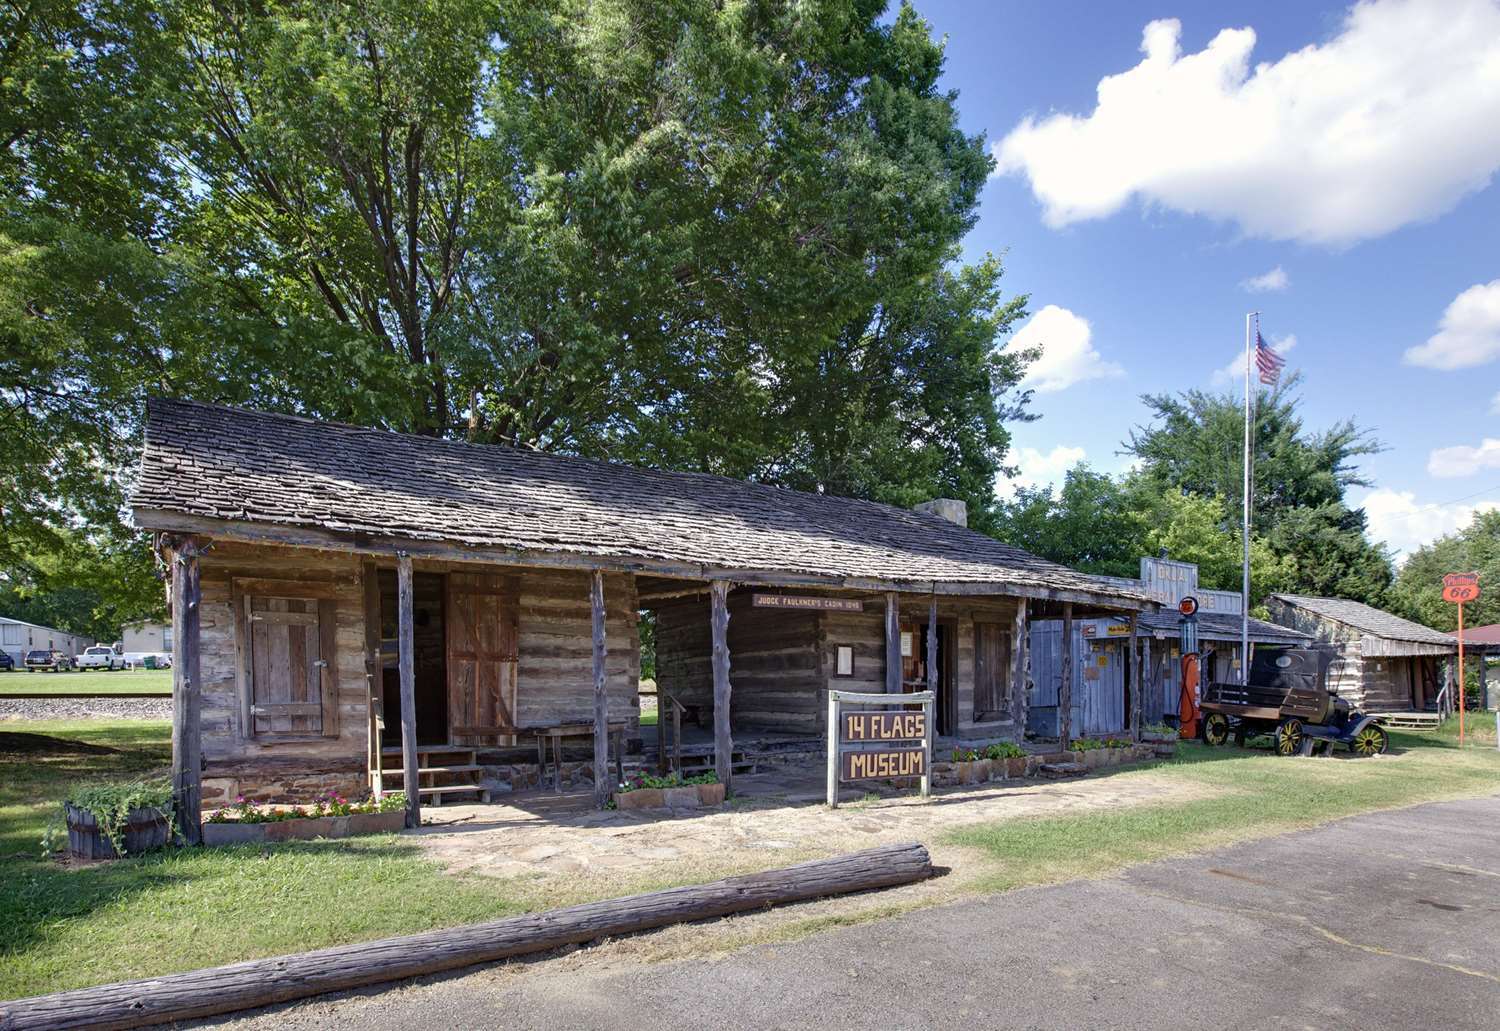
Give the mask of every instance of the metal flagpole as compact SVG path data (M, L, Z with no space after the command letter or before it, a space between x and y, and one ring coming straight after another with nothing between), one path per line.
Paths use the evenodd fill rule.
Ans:
M1252 479L1252 405L1251 382L1252 355L1251 350L1251 318L1259 313L1247 313L1246 319L1244 364L1245 368L1245 409L1243 483L1243 514L1242 537L1243 542L1241 663L1241 682L1248 685L1249 665L1249 647L1248 612L1250 592L1250 531Z

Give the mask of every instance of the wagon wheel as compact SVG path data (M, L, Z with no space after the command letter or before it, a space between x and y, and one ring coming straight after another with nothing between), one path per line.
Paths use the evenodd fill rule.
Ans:
M1351 752L1362 757L1368 757L1385 753L1389 745L1389 737L1384 728L1372 723L1363 728L1356 733L1350 745Z
M1297 755L1301 749L1303 738L1303 729L1301 721L1295 718L1289 718L1284 720L1278 725L1274 734L1274 743L1277 754L1285 756Z
M1217 746L1225 744L1228 739L1230 730L1228 717L1221 713L1210 713L1204 721L1203 733L1205 742L1210 745Z

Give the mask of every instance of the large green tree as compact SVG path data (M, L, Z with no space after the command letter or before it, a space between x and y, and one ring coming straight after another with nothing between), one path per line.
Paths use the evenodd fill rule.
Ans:
M1478 572L1480 576L1481 599L1465 606L1466 625L1473 626L1500 623L1500 510L1476 512L1469 525L1456 533L1443 536L1411 553L1402 565L1391 592L1396 609L1416 621L1446 632L1456 631L1457 606L1441 600L1442 580L1446 574L1458 572Z
M81 546L101 557L133 543L118 517L145 395L156 392L251 404L407 430L717 472L904 503L938 492L966 498L982 527L993 523L992 484L1009 446L1005 423L1024 416L1020 359L995 353L1025 301L1001 296L998 260L963 267L956 258L991 166L983 140L959 130L954 95L938 88L943 49L909 6L886 18L884 0L822 0L713 5L687 0L369 0L361 4L281 0L21 0L0 6L0 427L7 482L0 489L0 582L42 594Z

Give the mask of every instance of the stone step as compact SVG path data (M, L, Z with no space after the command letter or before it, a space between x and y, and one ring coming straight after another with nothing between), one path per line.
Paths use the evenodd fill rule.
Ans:
M1059 779L1085 775L1088 771L1087 767L1083 764L1075 762L1055 762L1042 764L1038 769L1038 773L1042 778Z

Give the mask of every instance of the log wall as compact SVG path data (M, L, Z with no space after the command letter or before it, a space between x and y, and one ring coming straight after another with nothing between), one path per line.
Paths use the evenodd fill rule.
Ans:
M228 802L241 794L259 801L306 801L325 789L358 796L368 790L366 767L368 738L363 567L359 557L339 552L226 542L215 545L202 556L202 736L205 759L204 802L208 807ZM310 582L333 590L336 616L335 655L331 658L338 695L338 734L281 741L245 734L238 682L232 581L244 577ZM584 571L523 570L519 574L519 654L516 716L521 725L591 721L593 708L590 574ZM638 737L639 638L635 580L628 573L605 576L608 698L611 718L626 718L629 737ZM480 569L472 564L414 562L417 573Z

